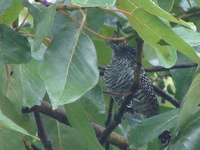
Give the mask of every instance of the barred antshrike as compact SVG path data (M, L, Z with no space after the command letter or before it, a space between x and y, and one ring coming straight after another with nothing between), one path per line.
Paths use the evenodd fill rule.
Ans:
M114 94L111 94L112 98L120 105L121 105L124 99L123 95L121 96L113 93L123 94L125 94L130 93L133 85L134 76L134 72L136 67L136 62L137 50L132 47L126 44L122 45L116 45L115 43L109 42L108 41L108 45L114 50L114 55L110 64L107 66L103 76L108 92L112 93ZM147 116L145 117L150 117L159 114L159 105L156 97L151 83L149 82L145 72L143 68L141 68L140 79L140 85L138 91L135 93L134 97L131 101L130 105L127 106L127 110L126 111L133 114L141 114Z

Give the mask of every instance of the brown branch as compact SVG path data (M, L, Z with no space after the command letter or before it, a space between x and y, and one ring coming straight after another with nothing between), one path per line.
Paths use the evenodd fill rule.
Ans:
M110 94L118 96L126 96L130 94L131 93L119 93L108 91L102 91L103 93Z
M150 72L163 71L167 71L171 69L180 69L194 67L198 66L198 64L194 62L189 62L185 63L178 63L173 66L174 67L169 68L165 68L161 66L155 67L146 67L144 68L146 72Z
M114 41L123 41L127 38L126 37L122 37L116 38L106 37L99 34L87 27L88 26L83 25L83 28L87 30L93 34L103 39ZM57 11L66 16L78 24L81 25L81 22L80 22L74 18L70 16L70 15L65 12L61 10L59 10Z
M198 15L200 14L200 11L195 11L197 12L189 13L190 14L185 13L181 15L178 17L176 18L181 19L188 18L193 16Z
M127 150L129 147L129 146L126 139L122 136L116 133L117 132L112 132L110 136L109 136L107 140L108 140L108 142L118 147L123 150ZM91 123L93 127L95 130L95 132L98 138L100 135L102 135L102 134L105 129L105 128L93 123Z
M152 84L153 87L156 94L162 97L167 100L171 103L177 108L181 107L180 106L180 101L177 100L172 97L166 93L158 87Z
M51 104L45 101L42 101L40 106L35 106L31 108L30 109L26 107L22 108L22 113L29 113L35 110L39 111L39 112L44 114L55 119L60 122L68 126L71 126L67 118L66 113L63 109L58 108L53 110ZM124 137L114 132L112 132L110 136L108 138L109 143L110 143L122 149L122 150L126 150L127 147L129 147L128 142ZM102 133L105 128L102 127L94 123L91 123L94 129L97 136L98 136Z
M22 138L24 145L26 149L27 150L33 150L31 145L29 141L25 135L23 135Z
M44 125L39 112L37 110L33 110L35 119L36 121L38 131L38 135L43 145L45 150L53 150L53 149L52 145L49 139L48 138Z
M153 72L164 71L168 71L172 69L180 69L193 67L197 67L198 65L197 63L193 62L189 62L185 63L178 63L174 65L174 66L170 68L166 68L162 66L147 67L144 67L145 72ZM104 72L106 67L104 66L99 65L98 67L100 72L100 75L103 76Z
M19 26L16 30L17 31L18 31L23 27L25 22L29 15L29 14L28 12Z

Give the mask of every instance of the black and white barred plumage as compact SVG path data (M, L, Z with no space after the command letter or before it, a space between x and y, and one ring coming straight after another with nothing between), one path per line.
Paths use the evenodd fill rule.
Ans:
M128 44L122 45L117 45L111 42L107 44L111 45L110 46L114 51L114 55L111 62L107 67L104 73L104 80L108 91L117 93L122 94L127 94L131 89L133 84L135 65L136 67L136 50L130 46L126 45ZM137 113L145 115L146 117L150 117L158 114L159 112L159 106L152 86L150 82L149 82L145 72L143 68L141 70L141 75L140 86L139 90L135 94L134 98L131 102L130 107L127 107L127 111L133 113L133 114ZM124 97L123 96L111 95L116 102L117 102L120 106L123 101Z
M136 67L136 56L137 52L136 49L132 48L133 47L126 45L128 44L122 45L117 45L111 42L107 44L114 50L114 55L111 62L107 67L104 73L104 80L108 91L120 94L126 94L130 92L131 92L132 87L134 78L134 71ZM155 116L155 115L159 114L159 105L156 97L151 83L149 82L145 72L143 68L141 68L140 81L140 87L138 91L136 92L134 97L131 101L131 103L127 108L127 112L134 114L136 113L144 115L147 117ZM162 144L166 145L170 142L171 135L169 130L167 130L158 136ZM120 105L121 105L124 99L124 96L119 96L112 94L114 95L111 95L116 102Z

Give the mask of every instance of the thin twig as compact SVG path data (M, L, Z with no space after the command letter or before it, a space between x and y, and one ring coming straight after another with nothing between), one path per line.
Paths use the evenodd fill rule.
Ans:
M180 19L187 18L197 15L199 15L200 13L200 11L197 11L192 13L186 14L186 13L181 15L178 17L176 18Z
M43 145L45 150L53 150L52 144L51 143L49 139L48 138L44 125L41 118L40 113L36 110L32 111L34 112L34 116L36 121L38 131L38 135Z
M109 109L108 110L108 114L106 122L105 123L107 127L108 125L112 119L112 112L114 101L114 100L111 96L110 100Z
M153 67L146 67L144 68L146 72L150 72L163 71L167 71L173 69L180 69L194 67L198 66L198 64L194 62L189 62L185 63L178 63L173 66L174 67L169 68L165 68L161 66Z
M127 38L123 37L117 38L106 37L99 34L87 27L88 26L83 25L83 29L84 28L95 35L103 39L114 41L123 41ZM61 10L59 10L57 11L66 16L78 24L81 25L81 23L79 21L72 17L68 14L65 12Z
M166 68L162 66L148 67L144 67L145 72L153 72L164 71L168 71L172 69L180 69L193 67L197 67L198 65L197 63L193 62L187 62L185 63L178 63L173 66L170 68ZM103 75L106 67L104 66L99 65L98 67L100 71L100 75L104 76Z
M126 96L130 94L130 92L128 93L119 93L108 91L102 91L103 93L110 94L118 96Z
M153 87L156 94L162 97L167 100L171 103L177 108L181 107L180 106L180 101L177 100L172 97L166 93L158 87L152 84Z
M111 96L110 99L110 100L108 112L107 119L105 123L106 127L109 125L112 119L112 114L113 108L114 100ZM107 141L106 140L105 146L105 150L109 150L110 146L110 143Z
M17 31L19 31L24 24L29 15L29 14L28 12L19 26L16 30Z
M24 134L22 137L23 142L25 146L26 150L33 150L31 145L28 139Z

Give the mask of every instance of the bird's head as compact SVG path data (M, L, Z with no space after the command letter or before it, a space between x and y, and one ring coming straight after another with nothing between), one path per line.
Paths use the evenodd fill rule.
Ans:
M114 56L117 57L122 58L126 58L130 59L135 60L137 52L136 49L135 49L132 47L126 44L120 45L118 45L112 42L107 42L107 43L114 51Z

